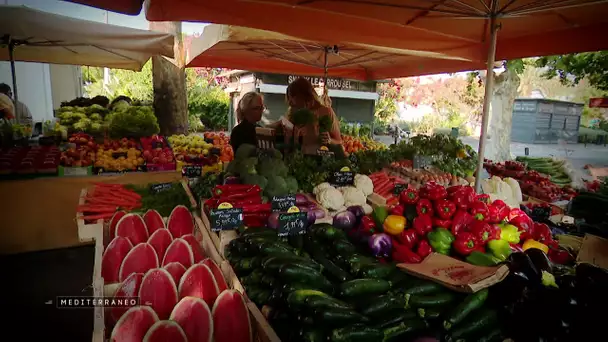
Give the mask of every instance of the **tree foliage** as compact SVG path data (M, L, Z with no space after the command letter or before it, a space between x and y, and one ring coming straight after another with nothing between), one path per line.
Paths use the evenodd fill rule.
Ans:
M558 78L563 84L570 85L575 85L584 79L588 79L591 86L604 91L608 91L608 51L595 52L574 54L542 57L536 61L536 66L541 67L546 69L544 76L548 78Z

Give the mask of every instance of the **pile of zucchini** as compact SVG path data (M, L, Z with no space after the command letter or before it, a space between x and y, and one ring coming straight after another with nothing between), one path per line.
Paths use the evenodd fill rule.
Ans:
M472 295L459 294L433 282L412 277L401 271L392 264L384 264L358 250L348 239L344 232L327 224L319 224L311 227L307 235L289 237L285 239L277 237L275 230L264 228L249 228L226 247L225 254L242 283L249 298L258 306L282 341L330 341L335 342L358 341L399 341L420 336L436 336L448 341L466 340L487 341L501 338L495 311L485 308L487 289ZM483 340L488 333L491 338Z

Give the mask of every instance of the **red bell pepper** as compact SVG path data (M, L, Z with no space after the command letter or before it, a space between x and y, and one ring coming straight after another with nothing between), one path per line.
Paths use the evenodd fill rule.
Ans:
M420 197L435 201L446 198L447 196L447 190L443 186L438 184L434 182L428 182L421 188L420 193Z
M446 199L442 199L435 202L435 211L436 215L445 220L449 219L455 214L456 210L456 205L452 202L451 201Z
M403 205L395 205L390 211L390 215L392 215L403 216L404 214L405 209Z
M500 239L500 231L490 224L486 222L477 220L473 222L470 228L470 231L477 240L480 245L485 245L489 240Z
M548 225L543 223L534 222L533 225L533 239L542 243L546 243L544 242L552 240L552 232Z
M449 230L452 225L452 221L448 219L446 220L433 217L433 227L437 227L444 228L448 230Z
M487 205L483 202L477 201L475 201L469 205L469 213L477 220L483 221L487 220L488 214L488 209Z
M489 205L488 206L488 211L487 222L494 224L494 223L498 223L500 222L499 217L499 208L491 204Z
M456 186L451 186L446 189L448 193L448 195L451 195L463 189L465 187L462 185L454 185Z
M418 241L418 238L417 233L415 229L405 229L398 235L394 236L395 239L401 244L409 248L413 249L416 245Z
M509 215L511 217L514 211L515 210L519 210L522 214L518 216L514 216L513 218L509 220L509 224L516 226L521 233L520 237L522 241L524 241L530 238L533 238L534 234L534 227L533 220L522 211L518 209L512 209Z
M419 195L418 190L412 188L408 188L402 191L399 197L402 204L415 204L417 203L419 199Z
M433 209L432 202L428 199L423 199L425 198L421 199L420 199L416 205L416 211L418 215L423 215L427 214L428 215L433 215Z
M509 211L508 220L510 221L515 218L521 216L527 216L527 214L525 212L518 208L514 208Z
M515 253L519 252L523 252L523 251L522 247L518 244L511 244L510 242L509 246L510 244L511 251Z
M432 218L430 215L423 214L414 218L412 225L418 236L422 237L429 233L433 229L433 225Z
M496 200L490 205L498 208L498 215L497 213L498 219L498 223L508 220L508 218L510 210L509 206L503 201L501 200Z
M243 209L243 213L270 213L271 211L271 203L262 203L258 204L244 204L239 207Z
M423 260L419 255L415 253L409 248L405 246L398 243L397 244L393 243L393 246L391 254L392 259L397 262L406 263L419 263Z
M425 258L426 257L432 253L432 248L429 243L428 240L421 240L418 245L416 252L421 258Z
M491 203L491 200L489 195L487 194L479 194L475 196L475 201L481 202L487 204Z
M473 187L462 187L457 191L452 193L449 197L451 201L455 203L457 209L462 209L466 210L470 204L470 203L474 201L475 195Z
M468 232L461 232L456 238L453 244L453 246L457 253L463 256L466 256L470 254L478 248L479 242L473 234Z
M565 265L572 264L570 263L574 262L574 258L568 251L564 249L560 249L550 248L549 250L548 257L550 261L556 264Z
M450 227L450 231L456 236L461 232L469 230L469 225L473 223L474 219L467 211L463 210L458 210L454 216Z
M359 230L363 233L367 235L371 235L375 233L377 229L376 228L376 224L372 217L368 216L363 216L361 219L360 225L359 226Z
M243 224L248 227L266 227L268 222L268 217L270 216L270 212L252 212L248 213L244 213L243 216Z

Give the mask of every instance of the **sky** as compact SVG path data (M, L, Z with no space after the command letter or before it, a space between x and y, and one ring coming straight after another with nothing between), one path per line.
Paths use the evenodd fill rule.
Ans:
M102 10L78 4L56 0L0 0L0 3L6 5L24 5L36 9L56 14L87 20L101 22L106 22L106 13L107 15L107 23L115 25L147 30L148 28L148 22L143 11L139 16L130 16ZM182 32L189 35L202 33L205 24L201 23L184 23L182 25Z

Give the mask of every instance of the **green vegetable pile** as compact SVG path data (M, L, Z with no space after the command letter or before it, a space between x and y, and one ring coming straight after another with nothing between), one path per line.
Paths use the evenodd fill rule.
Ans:
M174 182L170 188L157 193L151 192L151 184L145 185L128 185L124 187L130 189L136 192L142 197L141 201L142 205L140 209L143 213L144 212L150 209L154 209L158 211L162 217L168 217L176 206L181 205L188 207L191 205L190 200L181 183L179 182Z
M326 181L332 172L339 170L344 166L352 167L352 165L348 159L344 159L328 157L321 157L304 155L299 151L295 151L285 158L285 163L295 179L296 179L300 189L304 192L310 193L316 185ZM331 145L328 147L332 150Z
M107 109L97 104L95 104L88 107L76 107L68 106L60 107L57 111L57 117L61 126L69 132L67 133L78 132L83 132L91 134L96 134L103 131L103 124L104 118L108 113Z
M221 180L223 179L223 173L218 174L210 172L204 174L200 177L195 179L190 185L190 188L193 195L196 198L199 205L201 200L204 199L212 198L213 196L212 190L216 185L221 184Z
M317 224L312 226L307 235L295 235L280 239L274 230L266 228L252 228L244 230L239 237L228 244L224 252L244 286L248 296L267 316L270 323L282 341L395 341L412 340L420 336L442 336L444 341L454 341L464 339L473 341L492 340L503 336L495 310L489 308L486 302L488 295L488 289L468 295L457 293L437 283L412 277L391 264L384 264L362 252L348 240L344 232L328 224Z
M157 119L151 106L130 106L118 106L115 111L110 114L107 118L109 125L109 136L116 139L125 137L130 138L135 138L148 137L159 133L160 129Z
M304 126L306 125L315 123L315 116L313 112L308 109L304 108L303 109L299 109L292 112L291 115L291 120L294 125L299 126Z

